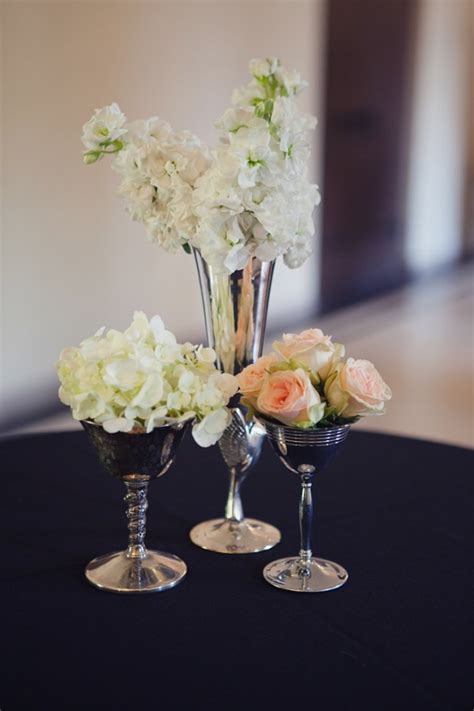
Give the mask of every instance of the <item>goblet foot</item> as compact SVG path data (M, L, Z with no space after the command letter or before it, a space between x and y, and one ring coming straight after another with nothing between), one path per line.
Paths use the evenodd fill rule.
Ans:
M348 573L343 567L334 562L314 557L303 564L299 557L293 557L273 561L264 568L263 574L266 581L274 586L288 591L305 592L322 592L335 589L343 585L348 580Z
M233 554L243 554L254 553L270 549L280 541L281 537L280 531L272 525L253 519L245 518L240 522L227 519L216 519L203 522L195 526L190 533L190 538L194 544L204 549L220 553Z
M101 556L90 561L85 570L86 577L94 586L107 591L119 593L132 593L164 591L177 585L184 577L187 571L186 564L176 556L166 553L148 550L145 558L128 558L125 551L117 552Z

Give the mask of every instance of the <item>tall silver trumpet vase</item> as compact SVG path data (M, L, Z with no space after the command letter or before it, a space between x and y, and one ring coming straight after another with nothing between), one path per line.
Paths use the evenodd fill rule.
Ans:
M322 592L341 587L348 579L348 572L337 563L320 558L313 557L311 544L313 511L312 494L312 486L314 475L320 473L327 465L343 444L349 432L350 425L305 430L278 424L259 417L273 449L287 469L301 477L301 495L299 508L300 548L298 556L276 560L268 564L263 571L264 578L273 586L286 590L300 592Z
M262 352L270 290L275 263L251 258L245 267L229 275L217 273L207 263L198 251L194 250L203 304L208 344L216 350L219 370L235 375L258 358ZM280 541L280 531L268 523L245 517L241 500L241 485L259 458L265 435L265 429L255 421L247 422L243 407L233 407L232 412L232 421L219 442L220 451L227 468L229 485L224 517L203 522L194 527L190 533L191 540L199 547L220 553L235 554L252 553L270 549Z
M86 566L85 575L92 584L103 590L119 593L137 593L162 591L171 588L181 581L187 572L186 564L179 558L170 554L147 549L145 545L145 532L147 503L147 490L150 481L165 474L171 465L188 423L171 424L156 428L150 433L108 433L99 425L90 421L81 422L105 469L125 484L129 538L127 550L112 553L95 558Z

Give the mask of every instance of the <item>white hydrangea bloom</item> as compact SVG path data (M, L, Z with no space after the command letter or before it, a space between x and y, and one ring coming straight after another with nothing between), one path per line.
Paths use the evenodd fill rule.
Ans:
M217 442L226 428L230 423L232 418L230 412L227 408L221 408L212 412L202 419L193 429L193 436L195 440L200 446L205 447L211 446Z
M57 367L60 382L59 395L62 402L71 407L73 416L77 420L94 420L111 433L139 430L152 431L155 427L174 422L194 420L193 435L201 446L209 446L218 440L231 418L227 408L229 400L237 390L237 382L233 376L221 373L215 367L216 354L213 349L187 343L178 344L174 335L166 329L160 317L156 316L149 321L143 312L135 312L132 324L123 332L101 329L93 336L84 340L79 347L69 347L62 351Z

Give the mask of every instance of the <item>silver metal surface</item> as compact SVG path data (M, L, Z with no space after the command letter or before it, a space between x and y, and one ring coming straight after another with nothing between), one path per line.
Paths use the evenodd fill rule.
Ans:
M294 592L323 592L335 589L343 585L348 580L348 573L343 567L331 561L312 557L302 570L300 556L273 561L264 568L263 574L266 581L275 587Z
M238 270L230 274L216 272L202 257L199 250L193 249L197 267L204 311L206 331L209 346L215 349L219 368L224 372L236 374L261 356L266 324L271 283L276 261L262 262L254 257L250 259L244 269Z
M250 259L245 268L229 275L215 272L200 255L199 251L194 250L203 304L208 345L215 349L219 368L226 373L237 374L261 355L266 323L270 290L275 262L262 262L255 258ZM247 422L241 408L232 408L232 421L219 442L219 449L228 469L229 487L224 518L204 522L193 528L189 536L195 544L208 550L224 553L252 553L270 548L280 541L280 533L276 528L260 521L245 519L240 494L241 486L251 469L258 460L265 435L265 429L255 421Z
M197 525L191 530L190 535L192 542L203 549L226 554L243 554L259 552L272 548L281 540L280 530L269 524L250 518L245 518L240 521L234 521L230 519L223 518L206 521Z
M251 468L259 459L265 435L265 429L254 421L247 423L243 414L238 408L233 408L232 413L232 421L225 431L218 443L221 454L228 468L230 482L225 511L225 518L234 521L240 521L244 519L240 493L241 486Z
M286 468L301 477L301 492L299 508L300 548L298 557L276 560L266 566L263 572L264 578L271 584L278 588L300 592L319 592L331 590L340 587L348 580L348 572L337 563L313 557L311 544L313 512L312 485L315 474L321 472L344 443L349 433L350 425L337 426L328 428L315 428L306 430L284 426L259 416L259 421L265 429L272 447Z
M106 591L118 593L139 593L164 591L177 585L184 577L187 571L186 565L179 557L170 554L149 550L143 559L130 559L124 551L114 553L95 558L86 566L85 573L88 580L97 587Z
M83 420L82 424L96 450L103 465L113 476L122 480L127 489L124 499L127 505L129 540L127 550L102 556L91 561L86 568L86 577L93 584L103 590L120 593L157 592L171 588L181 581L187 570L184 562L174 555L148 550L145 545L147 496L149 482L167 472L171 465L188 423L179 423L155 428L151 433L138 432L110 434L94 422Z

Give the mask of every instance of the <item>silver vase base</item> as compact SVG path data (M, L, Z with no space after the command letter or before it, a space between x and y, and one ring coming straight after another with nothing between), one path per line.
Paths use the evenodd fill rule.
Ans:
M178 584L184 577L187 571L186 564L179 558L171 554L156 551L148 550L145 558L128 558L125 551L116 552L98 557L89 562L85 570L85 574L89 582L103 590L118 593L133 593L160 592L171 588Z
M343 567L334 562L318 558L312 558L303 565L300 557L293 557L273 561L264 568L263 574L266 581L277 588L298 592L323 592L339 588L348 580L348 573Z
M190 538L194 544L206 550L227 554L245 554L254 553L270 549L280 542L281 538L280 531L272 525L253 519L245 518L240 522L222 518L203 522L195 526L190 533Z

